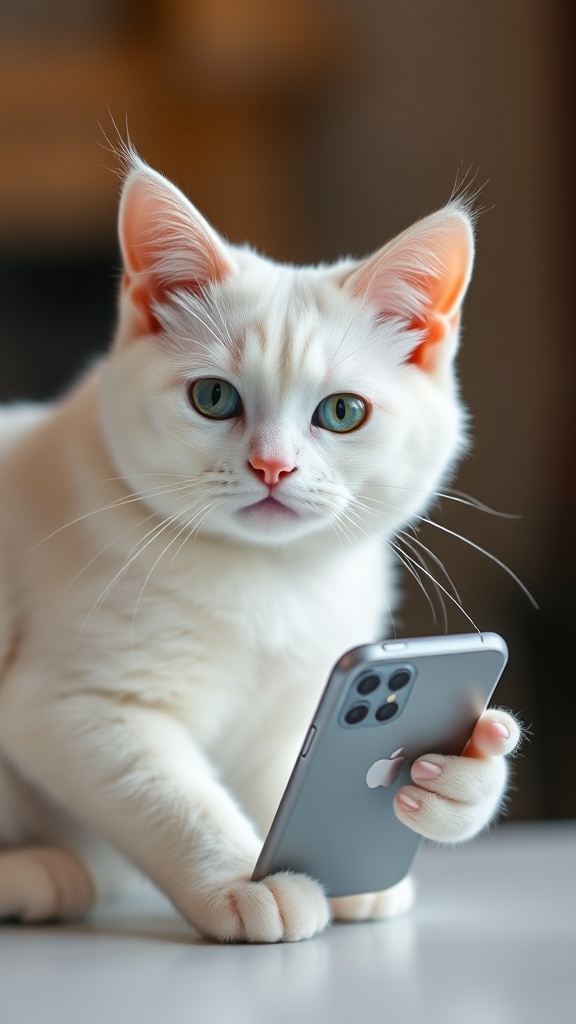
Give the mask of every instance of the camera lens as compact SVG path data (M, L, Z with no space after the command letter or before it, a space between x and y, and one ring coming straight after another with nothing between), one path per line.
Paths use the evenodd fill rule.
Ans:
M360 723L367 716L369 709L368 703L357 703L350 707L346 714L344 719L347 724L354 725Z
M410 681L412 673L409 668L403 668L394 672L388 681L388 687L390 691L395 692L406 686Z
M374 674L371 674L361 679L357 685L357 691L359 694L366 695L373 692L380 684L380 677Z
M375 716L377 721L385 721L391 719L398 711L398 705L394 701L383 705L377 710Z

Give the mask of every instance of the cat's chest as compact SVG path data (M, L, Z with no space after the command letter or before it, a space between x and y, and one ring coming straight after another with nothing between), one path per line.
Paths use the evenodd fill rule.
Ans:
M360 623L365 623L365 639L371 638L387 590L379 541L369 551L335 552L297 557L287 553L284 557L246 549L239 550L200 541L193 545L187 556L175 560L156 558L154 548L145 560L131 564L128 558L118 567L113 557L109 564L75 579L65 590L66 599L51 607L76 630L74 647L97 642L107 635L116 650L145 651L156 661L178 657L188 660L195 654L214 662L241 657L248 663L254 655L269 658L288 650L301 656L304 661L338 641L341 646L352 634L355 639Z
M62 601L43 603L31 641L29 664L35 666L40 652L44 669L61 686L64 672L67 686L124 695L148 705L170 709L203 744L209 746L229 732L232 722L268 715L274 707L291 703L313 706L331 665L348 646L373 639L380 619L384 583L379 559L336 558L276 559L250 552L234 553L198 543L188 560L142 567L133 566L115 579L112 564L103 571L79 577Z
M242 561L235 565L215 559L208 563L199 556L193 565L172 572L144 586L121 583L109 608L111 630L119 630L120 648L129 646L133 659L136 651L142 651L159 672L164 665L184 680L190 690L211 676L215 690L227 679L236 690L251 689L276 680L279 687L285 677L306 676L311 667L337 656L349 644L371 639L380 610L383 582L379 573L360 572L355 564L270 564L257 559Z

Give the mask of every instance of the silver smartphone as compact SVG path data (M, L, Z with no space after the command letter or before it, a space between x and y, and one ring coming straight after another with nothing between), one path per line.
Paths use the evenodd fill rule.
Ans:
M407 874L422 838L397 819L392 804L399 787L410 781L411 763L424 753L461 754L504 669L508 654L505 642L495 633L480 633L389 641L356 647L343 655L334 667L316 711L254 871L254 881L281 870L301 871L321 881L328 897L377 891L393 886Z

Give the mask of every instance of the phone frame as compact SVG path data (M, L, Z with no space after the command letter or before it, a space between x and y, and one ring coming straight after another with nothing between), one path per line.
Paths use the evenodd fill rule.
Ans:
M319 880L329 897L382 890L402 880L409 868L423 838L399 821L392 806L399 787L409 781L412 762L425 753L462 754L476 722L487 705L505 668L508 652L504 640L493 632L392 640L360 646L346 652L334 666L313 717L257 863L252 879L259 880L282 869L303 872ZM397 715L388 721L376 722L374 709L378 701L390 702L390 693L384 701L388 679L402 667L412 671L408 696ZM343 719L352 697L365 699L356 689L368 672L380 674L382 690L366 697L371 711L358 725L346 725ZM392 784L371 787L366 781L369 770L380 761L390 763L394 750L402 764L398 777Z

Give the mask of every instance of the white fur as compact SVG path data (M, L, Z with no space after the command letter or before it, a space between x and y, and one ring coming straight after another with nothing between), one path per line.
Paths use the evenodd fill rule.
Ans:
M164 890L190 922L214 938L265 941L303 938L325 927L330 912L318 884L301 876L280 876L255 885L248 880L304 731L330 667L345 648L385 634L394 597L387 539L426 505L463 445L463 418L452 367L458 310L471 268L471 231L465 211L453 206L416 226L370 263L341 262L334 267L300 268L276 265L247 249L228 247L175 188L133 156L122 202L120 228L126 272L116 342L110 356L60 402L44 410L8 410L0 419L0 845L13 852L0 855L0 914L14 912L14 857L22 850L22 871L32 879L21 917L38 919L87 909L93 884L100 897L123 883L135 865ZM408 362L425 329L409 320L413 313L437 315L421 281L443 277L458 258L463 264L463 285L450 310L438 309L444 332L431 368ZM245 408L241 421L205 419L189 404L186 384L203 376L221 377L237 386ZM358 393L372 406L363 427L343 436L310 425L320 399L338 392ZM254 453L295 467L274 492L293 513L243 512L270 492L248 463ZM342 904L342 917L379 916L406 907L409 897L403 893ZM484 825L487 798L492 814L503 790L503 769L469 806L465 835ZM30 865L28 847L52 845L52 852ZM71 878L69 901L49 896Z

